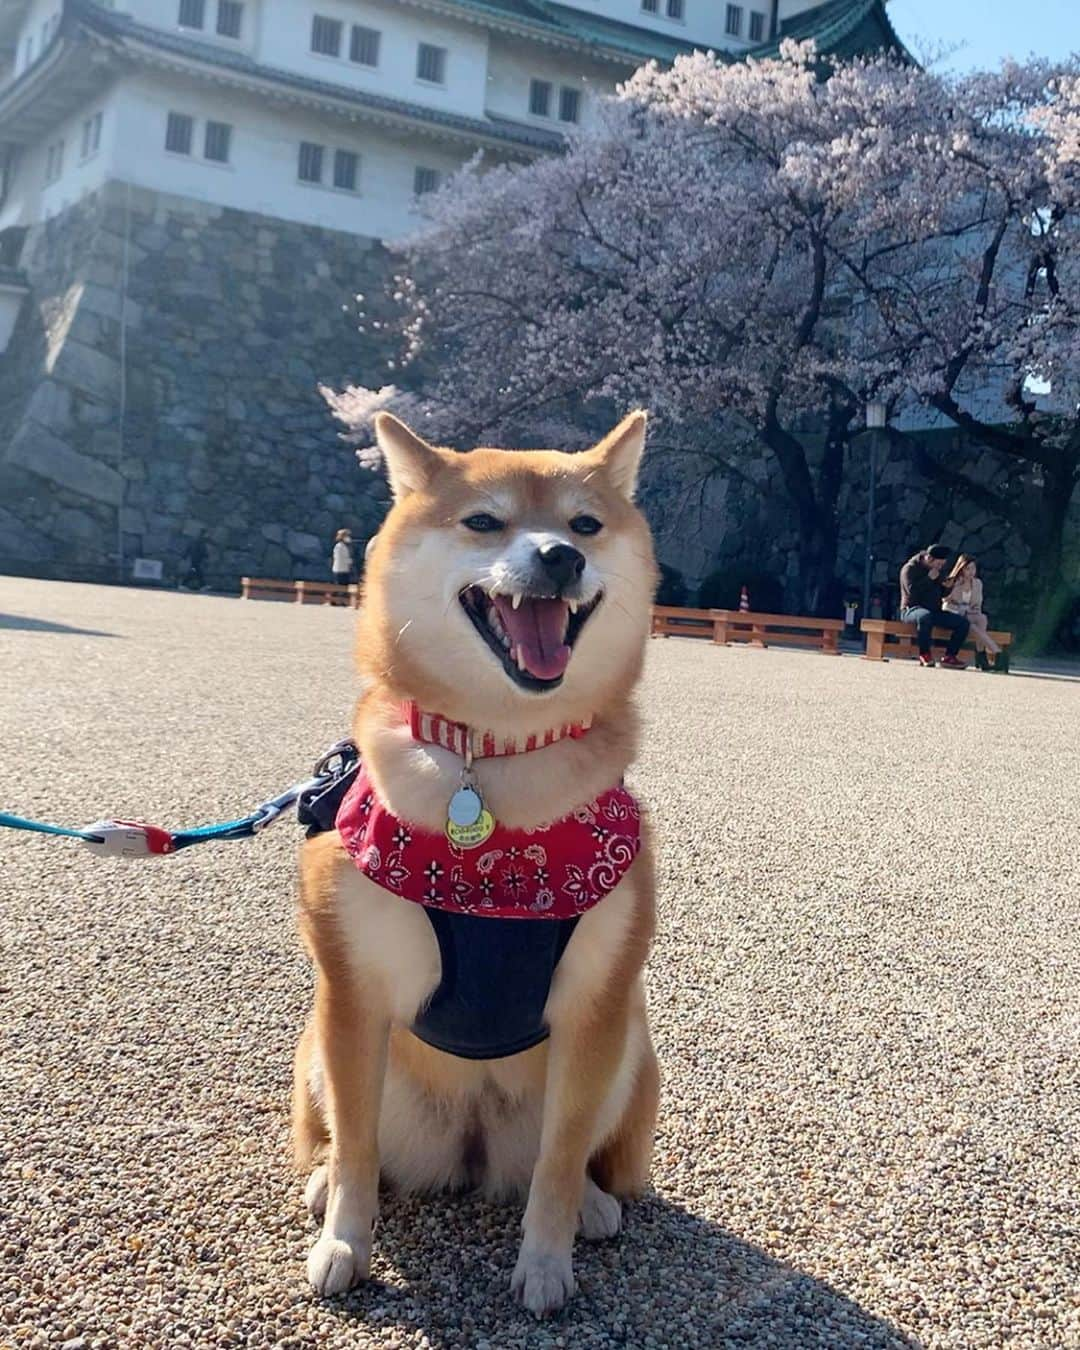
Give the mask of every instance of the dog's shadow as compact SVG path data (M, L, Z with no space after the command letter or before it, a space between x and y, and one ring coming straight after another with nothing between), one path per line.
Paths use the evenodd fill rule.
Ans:
M515 1304L508 1287L520 1233L520 1207L495 1207L473 1196L415 1200L385 1195L376 1237L374 1280L329 1304L342 1319L363 1325L370 1334L422 1333L434 1350L464 1347L563 1343L573 1347L651 1344L660 1347L779 1346L810 1350L909 1350L917 1342L823 1283L661 1197L652 1194L626 1209L624 1233L615 1241L591 1244L578 1239L574 1249L578 1293L562 1313L541 1323Z

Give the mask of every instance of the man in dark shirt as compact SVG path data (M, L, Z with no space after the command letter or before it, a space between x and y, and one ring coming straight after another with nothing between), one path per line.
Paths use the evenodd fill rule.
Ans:
M932 632L935 626L954 630L941 665L949 668L964 669L966 664L958 659L959 649L968 635L969 623L966 617L942 610L942 601L952 586L940 577L950 551L942 545L934 545L910 558L904 565L900 574L901 605L900 620L916 625L920 665L926 667L934 666L932 651Z

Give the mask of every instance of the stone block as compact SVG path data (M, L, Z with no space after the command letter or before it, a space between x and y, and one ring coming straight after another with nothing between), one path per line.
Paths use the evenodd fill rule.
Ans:
M272 577L290 578L292 574L292 559L286 549L278 544L268 543L262 551L260 570Z
M114 400L118 392L119 364L115 359L79 341L69 339L63 343L52 367L54 377L78 389L102 399Z
M192 461L188 469L188 480L194 490L201 492L209 492L214 488L216 481L216 476L212 466Z
M295 557L310 559L320 556L325 549L321 538L313 534L292 530L286 530L286 544L291 554Z
M50 379L44 379L36 387L27 406L26 415L42 426L62 435L69 430L72 419L72 390L66 386Z
M67 487L78 496L85 497L110 505L118 505L123 496L124 480L112 467L74 449L47 429L25 420L8 448L7 462L22 466L38 476L59 486Z

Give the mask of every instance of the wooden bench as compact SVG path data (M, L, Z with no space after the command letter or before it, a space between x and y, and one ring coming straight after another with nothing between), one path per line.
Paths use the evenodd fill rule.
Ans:
M765 649L772 643L814 648L826 654L839 655L839 637L846 625L844 620L839 619L725 610L715 610L714 614L716 623L715 642L727 644L743 642Z
M915 643L915 625L907 622L866 619L861 622L861 630L866 636L865 660L882 661L893 657L914 658L918 653ZM931 637L935 646L946 646L952 635L952 631L945 628L935 628ZM1013 644L1013 633L990 630L990 635L1003 650ZM974 637L970 635L964 644L964 648L974 648Z
M357 603L358 588L354 583L344 586L334 583L300 580L295 581L296 602L300 604L332 604L340 602L355 608Z
M293 580L258 578L243 576L241 580L241 594L243 599L266 599L295 601L295 587Z
M256 578L241 577L241 595L243 599L260 599L287 600L300 604L332 604L336 601L342 601L347 605L355 607L359 604L359 587L354 584L343 586L333 583L299 580Z
M818 618L713 609L689 609L655 605L652 610L651 637L683 636L708 638L720 645L742 642L765 648L772 642L784 645L808 646L829 654L839 654L839 636L846 624L842 619Z
M652 637L684 636L714 639L715 627L714 617L715 611L704 609L693 609L678 607L653 605L652 609L651 632Z

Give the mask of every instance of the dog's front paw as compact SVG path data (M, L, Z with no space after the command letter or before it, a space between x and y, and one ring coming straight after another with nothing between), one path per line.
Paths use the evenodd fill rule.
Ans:
M343 1239L324 1234L315 1244L309 1253L307 1261L307 1273L308 1279L316 1293L325 1296L341 1293L368 1278L371 1258L371 1242L364 1245L348 1242Z
M622 1207L620 1201L597 1186L591 1179L587 1178L580 1213L580 1231L585 1240L594 1241L608 1239L617 1235L621 1229Z
M530 1250L522 1247L511 1280L511 1290L518 1300L535 1315L541 1317L560 1309L575 1290L575 1285L570 1254Z

